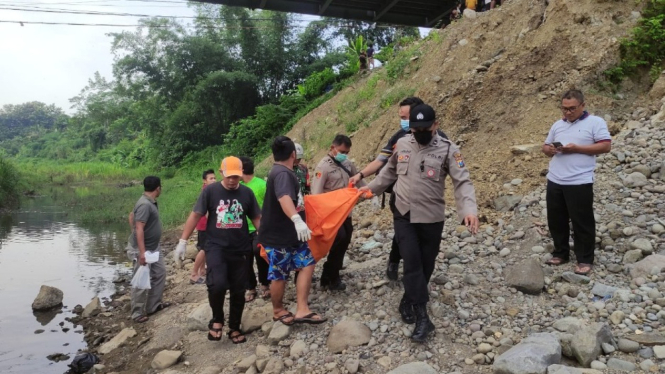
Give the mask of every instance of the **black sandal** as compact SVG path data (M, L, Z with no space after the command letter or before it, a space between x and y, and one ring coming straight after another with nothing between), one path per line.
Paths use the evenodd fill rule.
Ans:
M273 321L275 322L279 321L285 325L290 326L294 324L295 322L295 317L292 313L287 311L287 313L278 317L273 317ZM284 320L289 318L291 318L292 319L288 322Z
M247 341L245 336L244 336L240 330L232 330L227 333L228 338L234 343L232 344L241 344L246 342Z
M218 337L214 336L209 332L212 331L216 333L221 333L223 329L223 322L221 328L214 328L213 326L215 322L213 321L215 320L210 320L208 327L209 331L207 336L209 341L220 341L222 337L222 335L216 336Z
M149 315L153 315L173 305L169 302L162 302L155 310L154 312L147 314Z

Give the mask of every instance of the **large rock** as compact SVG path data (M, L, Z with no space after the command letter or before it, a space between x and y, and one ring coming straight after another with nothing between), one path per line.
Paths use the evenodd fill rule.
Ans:
M642 187L648 185L647 178L644 174L638 172L634 172L624 177L623 182L624 186L631 188L638 187Z
M94 297L83 310L82 315L83 318L88 318L96 315L100 312L101 308L101 303L99 297Z
M198 249L197 249L195 244L191 243L188 243L186 248L185 257L187 259L195 260L196 257L198 253Z
M364 324L354 320L347 319L340 322L332 328L327 340L327 345L330 352L335 353L341 353L345 348L364 345L369 343L372 334L370 329Z
M264 374L281 374L284 368L284 364L282 360L277 357L273 357L268 360L264 370L261 372Z
M526 144L522 145L515 145L510 148L512 154L517 155L525 154L534 153L540 152L542 148L542 144Z
M649 255L653 253L653 247L651 243L648 239L643 238L639 238L632 242L630 247L636 250L640 250L644 255Z
M604 343L612 344L612 335L611 330L607 324L598 323L594 323L579 330L575 333L571 345L573 355L582 366L589 367L590 363L596 359L601 354L601 345Z
M545 284L544 281L544 273L540 264L536 259L530 258L516 265L514 265L506 270L506 283L510 286L524 293L531 294L537 294L541 292Z
M268 342L273 345L277 345L281 341L287 339L290 334L291 330L291 326L287 326L280 322L274 322L272 328L268 337Z
M660 76L653 85L649 93L649 97L654 100L658 100L662 99L665 95L665 70L663 70L660 75Z
M494 208L497 210L503 212L507 212L511 210L517 206L520 202L524 196L518 195L504 195L506 196L501 196L493 200Z
M242 331L247 332L251 332L260 329L263 324L272 320L273 313L273 309L272 304L268 303L263 306L258 308L246 309L242 317L241 323Z
M610 369L616 370L624 372L630 372L634 371L638 368L637 367L634 363L622 360L615 358L610 358L607 363L607 367Z
M517 345L507 351L495 359L493 366L493 374L545 374L549 366L560 363L561 359L561 347L557 338L554 334L546 333L538 333L529 336Z
M387 374L437 374L438 372L433 368L427 364L423 362L412 362L407 364L400 366L388 372Z
M665 255L654 254L647 257L631 265L630 266L630 273L633 278L643 277L646 278L650 278L652 274L659 274L665 267Z
M212 311L210 305L207 303L200 303L194 310L188 314L187 319L187 328L191 331L208 331L208 326L209 322L212 318Z
M131 338L137 335L136 331L132 328L126 328L121 330L118 334L109 341L105 343L99 348L98 352L101 354L107 354L121 346L127 341L127 339Z
M163 350L158 353L153 359L151 366L154 369L160 370L165 369L174 365L178 362L182 355L182 351Z
M610 297L615 293L618 288L610 286L600 283L595 283L591 291L591 293L600 297L605 297L610 296Z
M552 365L548 367L547 372L547 374L584 374L581 369L561 365L555 364L557 365Z
M623 262L626 264L632 264L637 262L641 260L643 257L642 251L637 249L633 249L635 250L630 250L625 253L623 257Z
M628 353L633 353L638 351L640 347L639 343L628 339L622 338L621 337L618 341L618 348L621 352Z
M585 326L585 323L581 320L577 318L573 317L566 317L556 321L552 326L557 330L563 332L575 333L581 328Z
M625 336L625 338L641 344L646 346L665 345L665 336L657 333L645 333L643 334L633 334Z
M46 310L62 305L62 302L64 294L60 289L53 287L42 285L37 296L32 304L32 310Z

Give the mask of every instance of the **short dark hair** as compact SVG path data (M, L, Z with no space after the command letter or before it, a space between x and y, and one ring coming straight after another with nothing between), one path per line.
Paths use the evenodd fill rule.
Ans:
M568 99L566 100L575 99L581 104L585 102L584 95L581 90L576 89L572 89L567 91L562 95L562 96L561 100Z
M424 104L423 100L418 97L407 97L399 103L399 106L409 106L412 108L418 105Z
M205 171L204 171L202 175L202 179L205 180L206 180L208 175L211 174L215 174L215 173L213 169L209 169Z
M367 45L371 48L372 46L373 48L373 44L372 44Z
M241 160L243 168L243 174L248 175L253 175L254 173L254 164L252 159L248 157L244 156L242 156L238 158Z
M148 176L143 179L144 190L146 192L151 192L155 191L158 187L161 187L161 181L159 177L155 176Z
M332 144L337 146L342 145L343 145L350 148L352 145L351 139L347 136L342 134L337 134L333 140Z
M295 145L293 141L289 137L283 136L278 136L273 140L271 148L275 162L279 162L288 160L295 151Z

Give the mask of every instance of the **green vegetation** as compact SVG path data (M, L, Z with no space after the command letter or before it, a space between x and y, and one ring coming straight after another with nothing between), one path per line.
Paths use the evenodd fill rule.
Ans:
M643 12L643 17L638 21L638 25L632 29L630 36L622 40L620 48L621 60L618 66L608 69L604 73L610 84L610 88L614 88L626 77L633 76L639 72L646 71L653 82L665 67L665 0L647 0Z
M19 189L19 175L17 169L11 162L0 156L0 210L3 209L13 208L17 205L20 192Z

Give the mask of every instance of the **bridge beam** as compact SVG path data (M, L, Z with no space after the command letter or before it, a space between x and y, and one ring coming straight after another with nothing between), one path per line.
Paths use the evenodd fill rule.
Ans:
M384 6L375 16L373 20L376 22L377 21L383 16L400 1L398 0L392 0L392 1Z
M266 5L267 1L268 0L261 0L259 7L260 9L264 9Z
M324 4L322 5L321 6L318 14L321 15L323 15L328 8L332 2L334 0L326 0Z
M445 11L443 11L436 17L430 21L429 19L428 22L427 22L425 27L431 27L433 26L439 21L443 18L451 13L453 9L449 9Z

